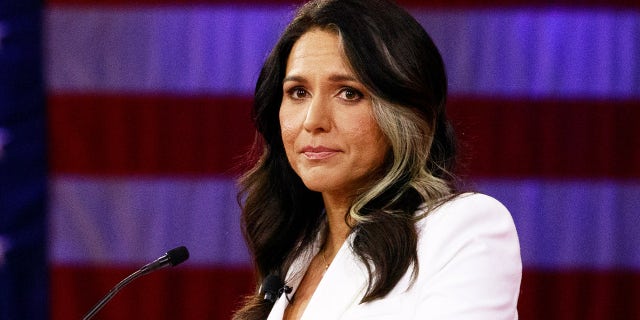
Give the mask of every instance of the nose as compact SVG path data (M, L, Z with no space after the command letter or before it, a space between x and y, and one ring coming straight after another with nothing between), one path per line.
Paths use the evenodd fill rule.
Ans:
M309 132L315 133L316 132L326 132L330 130L331 126L331 109L328 102L322 97L317 97L317 96L310 99L305 119L303 125L304 129Z

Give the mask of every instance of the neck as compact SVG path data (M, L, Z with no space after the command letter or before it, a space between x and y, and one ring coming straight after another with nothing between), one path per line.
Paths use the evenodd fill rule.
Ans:
M327 258L332 257L335 255L346 239L350 232L351 228L346 222L345 218L350 206L350 199L343 197L334 197L329 195L323 194L323 198L326 212L328 225L326 238L324 248Z

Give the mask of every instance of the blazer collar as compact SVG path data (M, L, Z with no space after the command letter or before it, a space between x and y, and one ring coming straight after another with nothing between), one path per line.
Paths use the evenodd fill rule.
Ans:
M366 289L368 278L366 268L353 252L351 246L354 235L353 232L343 244L323 277L311 298L302 316L302 320L339 319L344 312L350 307L358 304L362 298ZM323 239L319 236L314 243L305 253L296 259L288 271L285 283L293 288L291 295L294 295L312 259L319 251ZM287 297L283 294L276 302L267 320L281 320L288 303Z

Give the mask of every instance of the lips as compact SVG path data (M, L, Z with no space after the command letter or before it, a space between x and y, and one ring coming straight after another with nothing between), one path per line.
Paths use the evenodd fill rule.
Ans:
M305 146L300 152L308 159L313 160L319 160L326 159L333 156L339 152L339 150L321 146L314 147L310 146Z

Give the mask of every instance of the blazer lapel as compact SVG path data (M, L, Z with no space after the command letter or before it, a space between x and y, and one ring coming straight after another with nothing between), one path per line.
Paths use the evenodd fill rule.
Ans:
M291 287L292 291L288 296L293 296L297 290L308 267L311 261L319 249L318 244L319 240L316 240L313 245L300 256L296 258L289 269L285 278L285 285ZM284 292L277 300L272 309L267 320L279 320L283 319L285 311L289 303L287 296Z
M339 319L349 308L358 304L364 294L368 278L366 268L353 253L350 245L354 235L352 234L341 247L319 284L305 309L302 320L330 320ZM323 240L319 237L313 245L301 256L296 259L290 268L285 281L286 285L293 289L289 296L294 295L311 261L318 252ZM287 295L283 294L276 302L269 315L268 320L281 320L288 305Z
M302 320L321 320L340 319L347 309L359 303L365 291L368 278L366 268L352 252L350 244L352 240L353 233L341 247L310 300L302 317Z

